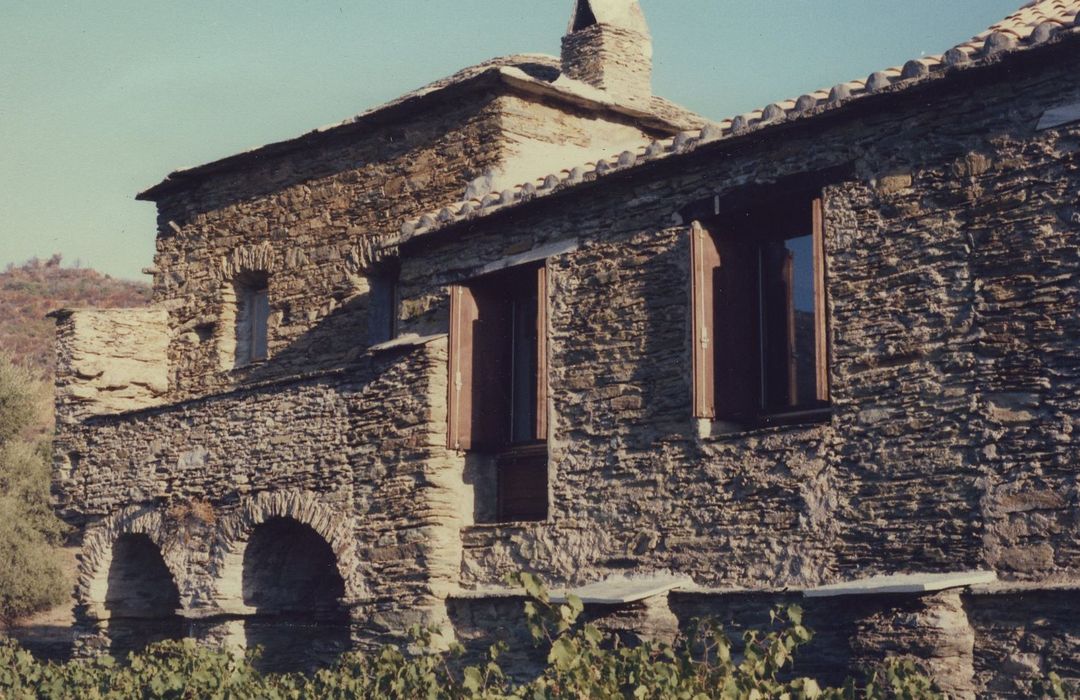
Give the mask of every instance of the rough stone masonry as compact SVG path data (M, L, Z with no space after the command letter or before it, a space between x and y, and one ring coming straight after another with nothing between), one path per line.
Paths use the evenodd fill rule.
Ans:
M59 314L55 485L62 514L84 532L77 597L81 649L128 646L183 631L212 642L265 645L282 659L301 647L325 653L393 638L414 621L443 625L472 648L515 635L519 593L502 587L506 573L533 570L558 587L590 586L588 613L617 630L668 639L695 616L714 615L734 630L759 622L776 602L801 601L818 636L799 667L833 681L893 654L916 656L957 697L1020 697L1048 670L1080 679L1080 488L1078 484L1080 231L1080 1L1040 0L951 51L717 123L652 96L648 29L632 0L578 0L560 59L521 55L484 63L330 128L174 174L140 196L159 206L153 309L147 311L65 310ZM694 230L724 230L726 213L812 188L819 198L829 401L807 412L742 424L696 415ZM532 393L501 387L538 427L526 445L455 447L447 424L462 425L461 393L499 374L499 346L533 370ZM541 266L534 336L487 337L484 307L500 305ZM449 369L466 351L495 360L467 384ZM238 358L236 337L265 334L266 358ZM508 502L525 497L544 503L542 517L510 518ZM237 307L261 295L268 307L264 324L238 327L257 316ZM476 298L474 323L454 325L463 312L451 293ZM498 402L474 394L473 423ZM715 343L733 342L734 329L719 326ZM301 634L292 615L316 622Z

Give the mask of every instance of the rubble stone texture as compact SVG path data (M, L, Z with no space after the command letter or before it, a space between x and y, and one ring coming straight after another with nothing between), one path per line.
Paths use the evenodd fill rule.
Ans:
M667 639L696 616L715 615L734 629L765 620L771 605L800 600L799 590L881 574L994 570L1004 584L930 593L805 600L808 625L820 633L798 668L835 680L890 653L915 655L958 697L1023 695L1033 675L1053 670L1080 679L1080 622L1067 589L1080 578L1078 450L1080 315L1080 123L1035 129L1047 112L1080 102L1080 36L1061 27L1030 48L988 52L976 65L969 56L903 84L794 118L677 136L661 159L635 164L634 154L665 134L662 117L612 111L583 92L539 94L488 68L322 132L172 176L147 194L160 211L153 312L70 312L60 316L56 485L65 518L86 526L78 594L81 620L106 640L118 624L108 613L111 561L116 540L126 533L143 533L156 545L179 593L179 612L205 640L275 642L243 599L256 579L245 566L246 545L268 520L288 519L314 530L333 550L354 644L373 644L417 621L445 625L473 650L497 638L520 639L516 598L468 592L501 586L505 575L525 568L558 585L582 585L616 575L674 574L693 578L699 588L591 611L613 629ZM712 215L716 200L737 201L809 176L823 181L832 411L823 422L748 430L704 424L692 417L689 235L693 219ZM548 258L549 518L537 523L481 524L494 493L488 456L447 449L448 287L544 247L563 252ZM248 272L267 275L271 308L268 360L237 369L221 359L232 280ZM383 263L399 266L396 344L368 347L369 281ZM505 178L540 160L577 154L549 189L505 191ZM1032 12L1073 17L1076 3L1042 0ZM607 175L595 160L629 151Z

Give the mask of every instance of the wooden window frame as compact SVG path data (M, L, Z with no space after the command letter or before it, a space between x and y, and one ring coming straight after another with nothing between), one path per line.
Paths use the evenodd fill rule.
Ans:
M495 489L496 522L546 521L549 507L547 448L548 424L548 291L546 266L542 261L494 272L450 286L447 445L451 449L489 455ZM527 299L533 290L524 282L526 274L534 274L536 301L534 423L533 439L514 442L514 372L511 361L517 356L512 307L524 288ZM477 404L493 397L499 402L495 416L485 414ZM499 338L476 337L486 333L495 333ZM489 326L486 317L502 318ZM493 382L500 382L504 388L502 392ZM500 287L500 281L508 282L506 287ZM477 376L481 368L485 376Z
M470 279L450 287L449 362L448 385L448 448L457 450L501 453L526 444L546 444L548 429L547 343L548 323L548 293L546 265L541 261ZM485 339L476 337L476 328L483 323L484 297L493 293L480 289L495 280L519 276L527 272L534 274L537 300L535 416L535 429L532 441L515 444L510 436L510 413L505 416L505 426L492 428L484 426L481 421L488 419L478 413L475 403L478 394L491 395L495 391L484 387L473 371L478 356L482 358L487 349L477 346L478 339L482 344ZM499 366L497 371L505 372L507 368Z
M749 274L739 275L737 268L751 265L750 256L740 251L757 250L758 238L738 238L732 224L746 209L721 214L718 205L716 217L692 221L690 228L692 328L692 404L694 418L729 421L749 428L826 420L831 415L829 377L831 358L828 336L826 260L823 199L819 190L812 195L803 192L779 201L809 201L812 242L815 322L814 327L816 406L782 411L767 411L764 390L754 390L753 383L764 387L762 378L766 371L761 356L764 340L760 322L751 317L761 313L761 300L756 298L761 282L753 272L754 284L748 282ZM720 327L722 281L743 289L744 303L753 304L756 310L742 323ZM740 367L734 365L740 354L750 358ZM725 262L734 267L723 271Z

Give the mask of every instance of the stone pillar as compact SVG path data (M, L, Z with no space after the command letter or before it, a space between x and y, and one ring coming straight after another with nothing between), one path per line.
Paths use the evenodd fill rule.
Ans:
M652 642L673 644L679 635L679 620L669 607L667 593L636 601L617 605L586 605L585 615L603 632L617 635L624 643L635 644L645 642Z
M864 671L870 671L889 657L908 657L920 662L942 690L951 697L975 700L974 662L974 634L962 602L961 589L951 589L930 594L883 596L874 600L855 623L856 633L851 641L854 665Z

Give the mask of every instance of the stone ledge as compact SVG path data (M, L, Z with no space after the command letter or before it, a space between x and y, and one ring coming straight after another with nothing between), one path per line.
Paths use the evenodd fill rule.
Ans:
M809 598L868 595L899 594L915 594L933 592L994 582L998 579L994 571L969 571L963 572L920 574L898 574L874 576L849 582L834 584L803 590L803 596Z
M397 338L374 345L368 348L368 353L375 354L390 351L395 349L416 347L449 337L444 333L425 336L420 336L414 333L401 336Z
M697 586L690 577L672 575L658 575L645 577L614 577L577 587L554 590L550 592L549 600L554 603L564 603L571 594L578 597L583 604L606 605L618 605L636 602L663 595L675 590L693 589ZM525 589L508 587L485 587L469 590L460 590L448 595L451 599L474 600L525 597Z

